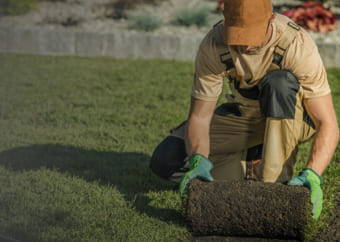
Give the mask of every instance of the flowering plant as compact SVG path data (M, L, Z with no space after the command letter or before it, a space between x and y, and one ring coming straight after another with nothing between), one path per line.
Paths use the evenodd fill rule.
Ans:
M215 12L218 12L216 13L223 11L224 7L224 0L217 0L217 6L215 10Z
M337 29L336 25L337 21L336 17L329 8L326 8L320 3L312 1L308 1L301 5L290 9L282 13L286 16L290 18L299 25L303 27L308 30L311 30L317 32L325 33Z

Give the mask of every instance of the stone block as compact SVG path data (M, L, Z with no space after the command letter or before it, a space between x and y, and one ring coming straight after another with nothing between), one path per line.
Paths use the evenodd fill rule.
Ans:
M75 32L71 31L61 30L54 30L56 31L48 30L41 30L40 33L40 54L49 55L66 55L71 56L76 54L75 49Z
M105 51L106 44L105 37L107 36L104 34L97 33L81 32L77 32L76 35L75 49L76 55L81 56L104 56L105 54L104 49Z
M183 50L181 44L181 39L180 37L175 35L171 36L167 35L166 38L162 38L163 42L163 50L162 50L165 56L166 54L167 58L164 59L177 59L178 56L182 55L181 53Z
M319 51L321 57L326 68L327 67L336 67L340 65L340 59L339 54L340 56L340 46L339 44L327 43L317 43L317 44Z
M136 58L157 59L174 59L176 56L176 52L181 51L179 47L180 47L179 39L177 36L161 35L143 34L145 35L136 36L135 47Z
M157 35L149 33L141 33L122 31L109 34L105 37L106 41L104 55L111 56L117 58L126 58L157 59L166 59L193 60L195 56L200 42L203 37L199 36L191 37L185 37L173 35Z
M39 53L39 30L37 29L25 29L19 28L1 27L0 30L0 50L5 52L26 53Z
M163 49L163 43L159 35L153 35L144 33L144 34L134 36L135 39L134 44L135 56L136 58L151 59L159 59L164 58L166 57L162 51Z
M0 50L1 52L5 52L9 50L9 45L10 41L12 38L12 36L10 36L9 29L5 27L0 27Z
M180 38L181 44L181 51L177 53L176 59L178 60L182 60L187 61L187 60L192 61L195 59L199 46L204 37L204 35L187 35L189 36L184 36Z
M104 50L104 55L109 56L116 58L134 58L134 47L135 49L133 35L130 33L123 31L116 31L116 32L109 34L105 36L105 42L106 42Z
M335 44L336 46L336 54L335 52L336 57L336 61L334 67L340 67L340 43Z

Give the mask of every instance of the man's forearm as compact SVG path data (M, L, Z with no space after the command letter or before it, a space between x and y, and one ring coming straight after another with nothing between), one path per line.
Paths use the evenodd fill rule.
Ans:
M187 137L188 143L187 145L189 150L189 154L187 155L191 156L194 154L200 154L206 157L208 157L210 148L209 131L209 123L208 123L203 120L198 119L194 118L190 118L188 124L187 133Z
M209 134L210 124L214 109L216 105L216 101L204 101L193 98L191 100L191 106L186 133L186 144L188 156L192 156L194 154L200 154L208 158L210 147L210 139Z
M316 127L316 131L313 143L311 148L310 155L308 160L307 167L312 169L321 176L329 164L331 160L338 142L339 136L339 130L338 126L335 112L332 101L331 94L329 94L324 96L315 98L305 99L304 104L310 117L311 117Z
M311 149L309 159L306 167L312 169L316 172L321 176L329 164L331 160L338 142L339 136L339 131L338 127L336 123L324 123L319 125L317 129Z

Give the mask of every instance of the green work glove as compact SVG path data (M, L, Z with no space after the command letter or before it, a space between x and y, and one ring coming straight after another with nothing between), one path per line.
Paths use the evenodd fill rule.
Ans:
M313 205L312 213L313 215L313 219L316 220L318 219L320 215L322 210L323 200L323 193L321 187L323 183L322 179L313 169L307 168L301 172L300 171L299 176L294 178L288 182L288 185L293 186L301 186L308 187L311 193L311 202Z
M213 181L213 177L211 176L210 171L213 167L212 163L206 158L200 154L196 154L191 157L190 162L190 170L183 175L179 188L179 193L181 198L187 185L189 184L190 180L197 178L202 180L209 181Z

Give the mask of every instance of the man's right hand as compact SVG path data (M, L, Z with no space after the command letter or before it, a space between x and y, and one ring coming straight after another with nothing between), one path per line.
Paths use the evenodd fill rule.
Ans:
M197 178L206 181L212 181L214 180L209 171L213 168L213 164L205 157L199 154L196 154L191 157L190 162L190 170L183 175L180 185L179 190L179 194L181 198L183 195L184 190L191 180Z

